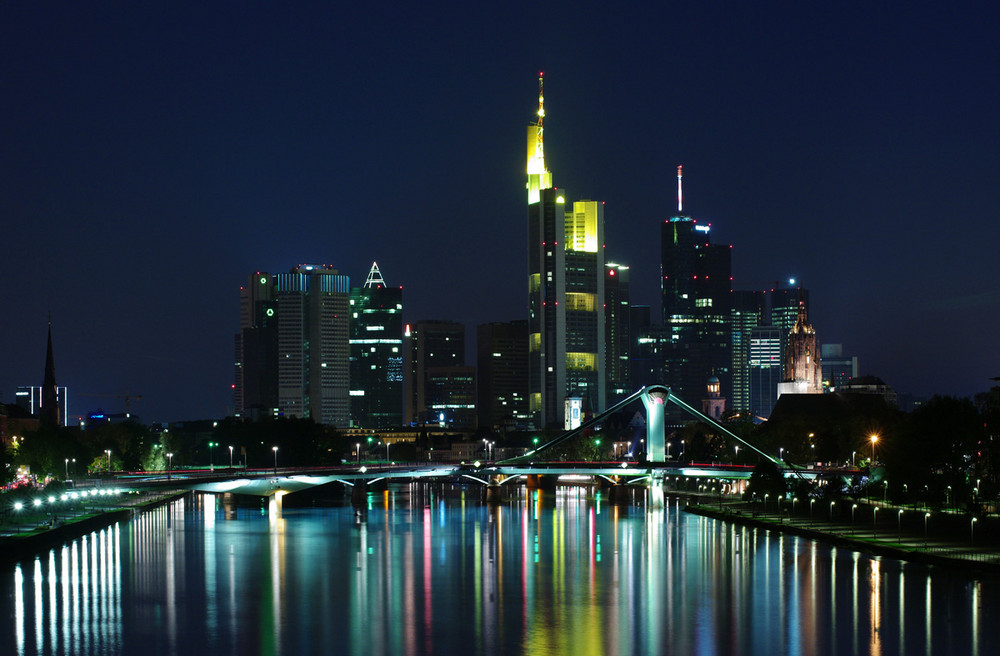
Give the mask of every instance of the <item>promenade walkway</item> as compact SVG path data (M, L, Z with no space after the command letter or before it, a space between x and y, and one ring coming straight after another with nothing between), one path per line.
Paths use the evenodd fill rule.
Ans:
M778 530L833 543L860 551L931 564L969 568L1000 575L1000 546L996 542L995 536L1000 519L993 515L974 521L966 514L952 511L928 510L918 507L863 502L856 504L850 498L836 502L831 510L829 501L815 501L812 505L799 503L793 515L790 503L784 503L779 515L777 502L771 501L766 512L762 503L726 498L710 498L703 495L692 499L686 510L698 514L774 530Z

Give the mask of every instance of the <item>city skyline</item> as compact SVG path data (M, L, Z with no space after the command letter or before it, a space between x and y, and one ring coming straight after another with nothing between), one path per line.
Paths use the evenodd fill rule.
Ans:
M218 7L177 6L132 9L4 7L1 49L11 68L3 80L5 140L0 208L7 227L2 271L11 288L0 336L0 402L13 403L16 386L42 383L47 318L51 312L58 386L69 388L70 413L123 411L112 399L82 399L81 394L133 394L132 413L152 422L223 416L232 405L232 334L238 329L236 295L249 270L286 271L291 263L330 263L359 287L372 261L378 261L404 289L406 323L443 319L465 323L469 340L478 324L526 319L523 134L534 115L537 71L546 71L546 163L574 197L605 200L607 259L630 267L631 301L659 308L659 229L675 211L675 166L685 165L684 213L712 225L714 243L732 244L733 290L762 290L795 276L812 293L809 317L822 343L840 343L860 360L860 373L877 375L901 393L970 395L988 388L1000 365L989 333L1000 320L1000 295L993 270L1000 227L989 219L1000 205L996 74L996 7L813 8L777 4L747 7L636 6L627 9L525 10L403 8L392 19L363 8L247 8L237 17ZM584 46L573 39L578 33L600 36Z

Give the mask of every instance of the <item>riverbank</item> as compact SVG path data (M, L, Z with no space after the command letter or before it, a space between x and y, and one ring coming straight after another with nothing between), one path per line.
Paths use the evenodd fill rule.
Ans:
M155 493L119 506L47 523L38 525L29 531L0 536L0 564L6 565L21 560L42 554L67 542L122 521L127 521L136 515L148 510L161 506L189 493L188 491L169 491Z
M683 508L690 513L748 526L787 533L822 541L841 547L870 554L937 566L957 568L979 575L1000 576L1000 552L991 544L976 545L972 534L966 540L953 533L946 537L934 536L909 530L904 523L895 521L900 509L880 508L886 516L881 527L876 522L862 521L860 512L856 521L847 522L826 518L823 511L807 516L759 512L752 503L740 501L698 503L695 498Z

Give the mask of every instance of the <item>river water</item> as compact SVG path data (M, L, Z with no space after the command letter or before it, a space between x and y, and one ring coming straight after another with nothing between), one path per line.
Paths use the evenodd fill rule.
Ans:
M685 514L674 499L662 510L609 505L591 488L562 488L557 492L531 492L496 507L482 504L477 490L415 484L369 494L367 508L360 513L347 504L303 509L229 506L221 497L196 494L0 571L0 654L457 654L466 655L623 654L984 655L1000 653L1000 593L994 579L978 580L960 572L868 556L810 540Z

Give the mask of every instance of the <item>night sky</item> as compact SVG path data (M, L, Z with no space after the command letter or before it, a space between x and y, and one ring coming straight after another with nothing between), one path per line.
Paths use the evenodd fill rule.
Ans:
M336 3L181 3L26 3L0 6L0 268L5 286L0 336L0 401L13 402L16 385L42 383L47 319L51 313L58 384L70 387L70 414L124 410L123 400L82 394L137 394L132 410L148 422L216 418L232 412L233 336L238 329L238 290L253 270L284 271L299 263L333 263L359 286L374 259L390 285L403 285L405 320L451 319L467 323L470 341L477 323L526 318L525 126L535 117L538 70L546 75L545 157L555 183L571 196L606 201L607 258L632 266L633 302L658 307L659 223L676 211L676 165L685 165L684 212L711 224L713 242L732 244L735 289L763 289L794 276L810 290L811 320L823 343L838 343L860 358L861 373L878 375L901 393L973 395L1000 374L996 334L1000 319L1000 12L995 3L652 3L613 8L611 3Z

